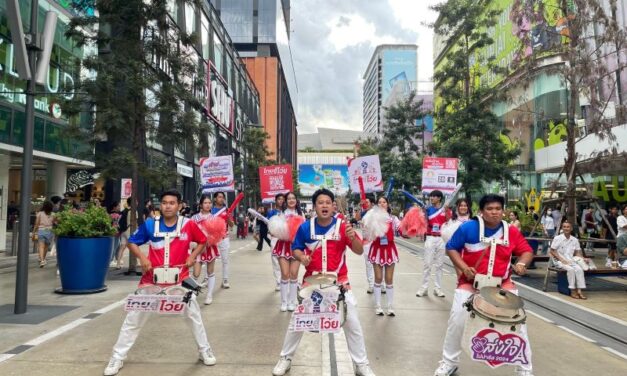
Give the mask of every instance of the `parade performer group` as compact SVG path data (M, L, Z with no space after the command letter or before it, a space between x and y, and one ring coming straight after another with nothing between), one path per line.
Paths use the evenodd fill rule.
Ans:
M322 272L325 260L328 270L337 274L337 284L342 284L347 291L345 295L347 307L346 320L343 327L348 346L348 351L355 366L355 374L363 376L375 376L370 368L365 346L365 342L356 307L356 301L350 289L346 259L346 247L350 248L356 255L361 255L363 251L362 241L348 222L334 216L333 203L335 199L334 194L330 190L322 189L315 192L312 197L316 216L301 225L292 243L292 252L294 256L305 268L304 280L316 272ZM287 329L279 360L271 373L276 376L286 375L291 366L291 362L304 332L291 331ZM326 242L326 253L322 251L323 242ZM323 253L327 255L323 261Z
M305 220L298 200L296 196L292 191L285 195L285 200L282 208L282 212L275 215L270 219L270 231L273 236L277 238L272 251L273 257L277 259L280 267L280 273L281 277L280 286L280 295L281 299L280 312L294 311L296 304L296 296L298 288L298 272L300 267L300 263L294 256L292 252L292 242L299 227Z
M164 264L180 270L175 282L169 283L158 283L160 278L156 278L158 286L170 286L179 284L189 276L189 269L194 263L205 247L206 237L193 220L177 215L182 198L178 191L167 191L161 194L161 217L149 218L135 231L128 241L128 247L134 256L139 259L143 270L143 274L139 284L140 287L155 284L155 270L163 270ZM110 360L104 371L105 376L116 375L123 366L123 362L138 336L140 331L152 313L136 311L127 312L126 317L122 326ZM206 365L210 366L215 364L216 360L209 343L201 315L199 305L193 295L185 312L198 347L198 357ZM145 243L149 244L148 256L144 255L139 246ZM197 245L190 254L190 245L193 241ZM169 240L169 244L164 243Z

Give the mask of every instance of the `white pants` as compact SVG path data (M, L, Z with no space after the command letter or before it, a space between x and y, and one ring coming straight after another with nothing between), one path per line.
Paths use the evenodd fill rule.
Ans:
M278 258L277 256L273 255L273 250L278 240L279 239L271 236L270 238L271 240L271 247L270 254L273 271L273 275L276 283L276 285L280 285L281 279L281 272L279 263Z
M428 289L432 270L435 270L435 279L434 284L436 289L441 289L441 284L443 272L443 266L445 251L445 245L441 237L427 236L424 246L423 269L423 274L422 289Z
M366 276L368 284L368 287L373 287L374 285L374 270L373 265L369 260L369 254L371 243L367 244L369 245L364 245L363 257L364 257L366 269Z
M443 361L456 367L459 363L459 358L462 351L462 339L466 322L470 314L463 305L473 293L463 289L456 289L450 313L446 335L443 348ZM520 335L527 343L526 354L529 364L520 367L525 370L532 370L531 346L528 338L526 325L522 324L520 331ZM510 292L517 294L516 290Z
M124 322L121 327L118 339L113 348L112 358L120 360L124 360L137 338L141 329L152 313L132 311L128 312ZM200 310L194 294L185 312L186 320L191 329L197 344L199 352L203 352L209 350L210 346L203 323ZM172 346L177 345L173 342ZM152 344L157 346L159 344ZM174 347L172 350L176 350Z
M356 307L356 301L351 291L346 293L347 315L343 328L347 341L348 351L354 363L360 365L369 363L368 361L362 329L360 324ZM291 359L295 354L304 332L291 332L288 328L280 355Z
M562 263L558 261L556 262L556 266L566 271L569 287L569 289L586 289L586 284L584 271L581 266L573 262L568 265Z
M222 262L222 276L223 280L227 280L229 277L229 260L230 240L227 234L227 237L222 240L217 246L220 253L220 257Z

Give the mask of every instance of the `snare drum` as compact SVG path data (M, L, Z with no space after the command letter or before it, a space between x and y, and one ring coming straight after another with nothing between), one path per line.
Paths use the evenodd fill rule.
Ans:
M337 276L335 273L328 273L315 272L310 276L305 278L305 282L311 285L325 286L334 285L336 284Z

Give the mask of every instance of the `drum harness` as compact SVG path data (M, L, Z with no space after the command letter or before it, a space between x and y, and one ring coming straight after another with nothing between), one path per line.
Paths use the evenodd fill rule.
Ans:
M328 248L327 244L328 240L340 240L341 238L339 233L340 231L342 220L336 217L336 222L333 230L331 236L327 236L327 234L319 235L315 234L315 217L310 218L310 236L313 240L317 240L321 244L322 256L322 269L321 274L325 275L329 274L328 269ZM345 294L348 290L342 285L338 285L336 279L332 285L326 286L319 285L320 289L333 287L337 287L340 291L337 302L338 308L343 313L342 317L341 326L343 326L346 320L347 306L345 300ZM336 271L332 272L336 278L340 267ZM343 306L340 308L340 304Z
M160 221L161 217L157 216L154 220L155 226L153 235L156 239L160 237L164 238L164 267L154 268L153 275L153 284L161 283L165 284L178 282L180 273L181 271L179 267L170 267L170 244L173 239L180 237L181 233L181 229L184 217L178 216L175 230L172 232L160 232Z

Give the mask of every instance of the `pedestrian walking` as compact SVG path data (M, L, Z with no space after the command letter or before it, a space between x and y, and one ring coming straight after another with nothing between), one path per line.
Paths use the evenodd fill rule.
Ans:
M272 250L272 243L269 237L268 224L261 220L258 220L256 225L255 232L257 240L257 244L256 251L263 251L263 246L264 240ZM258 208L258 213L265 216L266 209L263 205Z
M43 268L47 263L46 256L53 242L54 235L52 230L54 224L53 205L51 201L44 201L40 211L37 213L32 234L32 240L37 243L38 250L39 264L40 268Z
M131 199L130 197L126 199L126 204L125 208L121 211L120 216L118 223L118 230L119 246L117 250L117 258L116 269L121 269L124 263L123 261L124 253L125 249L126 249L129 237L130 236L129 215L131 207Z

